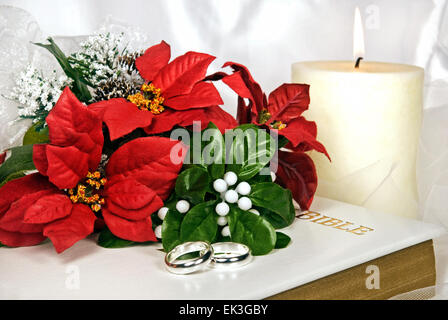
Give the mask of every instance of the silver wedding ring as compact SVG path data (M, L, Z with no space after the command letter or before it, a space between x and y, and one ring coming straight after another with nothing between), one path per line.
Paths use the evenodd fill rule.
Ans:
M218 268L231 268L240 267L245 265L250 262L252 257L249 249L246 245L238 243L232 242L220 242L212 244L212 246L214 253L212 257L212 261L211 266Z
M231 242L221 242L210 245L209 243L202 241L193 241L181 244L177 246L168 253L166 254L165 261L167 270L175 274L187 274L202 270L209 265L209 264L215 268L233 268L243 266L250 262L252 257L249 248L243 244ZM187 259L178 259L181 257L192 252L199 252L199 257Z
M187 274L195 272L203 269L211 262L211 258L213 255L213 250L212 246L208 243L203 241L194 241L192 242L186 242L177 246L173 249L166 255L165 260L166 267L171 273L178 274ZM199 257L184 260L179 258L183 255L194 252L199 252Z

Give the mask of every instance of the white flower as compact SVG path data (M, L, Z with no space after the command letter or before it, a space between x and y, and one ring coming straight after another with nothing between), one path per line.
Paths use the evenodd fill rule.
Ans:
M50 77L44 77L41 72L31 65L29 65L24 71L20 73L15 86L10 94L9 98L15 100L20 104L18 113L20 118L29 118L33 119L33 122L44 122L46 116L57 101L64 87L70 85L71 81L65 76L57 76L55 71Z
M123 34L101 33L89 37L86 41L81 43L81 50L71 55L70 60L72 66L76 69L95 87L102 81L111 77L117 73L117 58L120 54L124 54L127 52L124 47Z

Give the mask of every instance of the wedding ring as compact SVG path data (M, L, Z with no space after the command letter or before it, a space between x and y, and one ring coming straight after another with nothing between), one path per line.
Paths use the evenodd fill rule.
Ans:
M165 255L165 262L167 270L175 274L187 274L195 272L203 269L211 262L211 258L213 255L213 249L208 242L200 241L195 241L191 242L186 242L177 246ZM199 252L199 257L195 258L187 259L183 260L178 258L188 253Z
M250 262L252 257L249 249L246 245L238 243L232 242L219 242L212 244L212 246L214 253L212 257L212 262L211 266L219 268L223 267L228 268L240 267L245 265Z

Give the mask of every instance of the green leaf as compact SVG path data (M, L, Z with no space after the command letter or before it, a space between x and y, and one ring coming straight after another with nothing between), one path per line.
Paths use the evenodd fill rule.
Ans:
M266 174L258 174L253 177L247 181L250 185L262 182L272 182L272 178L270 172L271 171L265 171Z
M112 233L109 229L105 228L101 232L98 239L98 245L99 245L105 248L122 248L132 246L137 244L135 242L119 238L112 234Z
M291 240L291 238L287 235L281 232L276 232L277 238L275 246L275 249L281 249L287 247Z
M278 136L278 149L280 149L286 146L289 142L289 141L286 137L279 135Z
M51 37L47 39L50 44L34 43L36 45L42 47L46 49L54 56L65 73L69 78L73 79L74 83L72 88L72 92L76 95L79 100L86 103L90 101L92 97L86 85L87 81L83 79L80 73L76 69L72 68L67 58L60 48L59 48Z
M176 181L175 187L175 191L179 198L185 199L195 204L200 203L204 201L205 194L209 187L209 176L207 170L198 166L194 166L182 172L178 177Z
M182 242L191 241L204 241L212 243L216 237L218 228L217 221L218 216L215 212L216 201L210 201L208 202L202 203L195 206L186 213L181 225L180 232L180 239Z
M166 215L162 225L162 244L165 251L168 252L176 246L181 243L180 238L180 230L182 221L184 216L176 210L170 207Z
M0 188L8 182L12 180L20 178L25 176L26 174L25 175L26 170L22 170L24 171L15 172L6 177L0 184Z
M293 205L291 191L283 188L277 184L268 182L263 182L252 185L251 192L249 196L253 205L268 209L271 213L262 216L273 224L275 228L282 228L288 226L294 221L295 215L295 210Z
M0 247L8 247L5 245L0 242Z
M233 140L232 145L225 148L229 147L227 155L227 164L228 162L227 171L233 171L238 174L239 180L248 180L260 172L269 162L275 154L277 147L275 141L266 131L259 128L258 126L250 124L245 124L226 132L226 143ZM229 139L231 134L234 139Z
M11 154L9 158L0 166L0 186L1 186L8 181L23 176L25 171L35 170L35 168L32 157L33 153L33 145L26 145L24 146L14 147L10 149Z
M38 122L34 124L26 131L26 132L23 139L23 145L28 145L32 144L45 143L49 142L49 133L48 126L40 130L36 130L42 127L42 122Z
M255 209L259 211L261 216L265 219L276 229L281 229L287 226L287 224L283 218L278 214L272 211L265 208L254 206Z
M276 241L276 233L274 227L266 220L259 216L232 206L232 207L227 217L232 241L245 244L250 248L253 255L263 255L267 254L274 249Z

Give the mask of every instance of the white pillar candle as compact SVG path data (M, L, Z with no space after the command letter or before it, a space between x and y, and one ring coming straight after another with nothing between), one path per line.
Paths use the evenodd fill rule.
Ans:
M367 207L371 209L409 217L417 217L418 211L416 173L416 158L422 115L423 69L408 65L361 61L358 69L354 69L354 61L321 61L317 62L300 62L292 65L292 82L310 84L310 108L305 114L308 120L316 121L318 128L318 140L324 144L332 159L331 163L321 154L312 151L311 156L315 162L319 179L317 193L319 195Z

